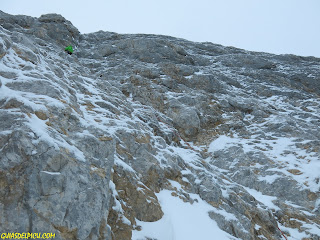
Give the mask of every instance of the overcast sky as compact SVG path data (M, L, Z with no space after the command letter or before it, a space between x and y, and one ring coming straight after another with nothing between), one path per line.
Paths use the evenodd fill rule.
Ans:
M315 56L320 57L320 0L185 0L82 0L0 0L0 10L12 14L22 14L37 17L46 13L59 13L69 20L83 33L94 32L100 30L122 33L147 33L169 35L199 42L207 41L228 46L233 46L249 50L270 52L279 54L288 53L305 56Z

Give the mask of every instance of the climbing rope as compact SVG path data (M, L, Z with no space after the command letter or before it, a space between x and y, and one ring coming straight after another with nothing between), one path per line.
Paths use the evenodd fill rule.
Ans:
M280 231L283 237L287 240L288 240L284 234L280 229L277 224L278 231L279 230Z

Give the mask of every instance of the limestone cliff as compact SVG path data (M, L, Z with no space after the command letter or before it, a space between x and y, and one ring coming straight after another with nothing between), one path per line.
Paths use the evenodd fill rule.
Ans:
M0 12L0 232L49 232L57 234L55 239L78 239L135 240L150 239L167 240L210 239L285 239L320 240L320 130L320 58L252 52L210 43L197 43L166 36L146 35L124 35L102 31L90 34L82 34L68 21L59 15L50 14L35 18L24 16L14 16ZM70 44L74 46L74 54L70 56L64 52L64 47Z

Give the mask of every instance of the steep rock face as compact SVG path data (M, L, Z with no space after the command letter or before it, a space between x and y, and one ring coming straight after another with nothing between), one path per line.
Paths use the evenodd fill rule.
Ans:
M147 231L148 227L170 217L160 194L168 191L183 204L196 207L204 200L211 208L204 213L225 232L224 239L280 239L279 227L289 239L319 239L320 213L319 147L320 103L320 60L316 58L248 52L244 50L207 43L196 43L170 37L149 35L123 35L102 31L82 36L75 27L60 15L50 14L35 18L24 16L13 16L0 12L0 216L0 224L2 232L56 232L56 239L162 239L156 231L152 234ZM67 44L74 44L76 51L71 57L62 50ZM172 224L173 232L165 240L180 238L178 227ZM181 226L188 220L181 218Z

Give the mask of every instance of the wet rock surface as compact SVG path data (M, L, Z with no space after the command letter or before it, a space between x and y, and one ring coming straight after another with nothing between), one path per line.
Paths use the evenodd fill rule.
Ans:
M25 16L13 16L0 11L0 224L2 232L51 232L56 234L55 239L132 239L133 233L145 231L140 222L157 222L165 216L157 194L165 189L182 202L197 204L192 194L196 194L211 206L208 216L233 239L281 239L280 228L289 239L319 239L320 213L320 161L319 157L320 135L320 58L259 53L208 43L195 43L172 37L140 34L126 35L102 31L90 34L82 34L67 20L58 14L49 14L36 18ZM64 47L71 44L76 50L71 57L64 52Z

